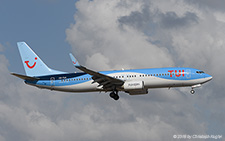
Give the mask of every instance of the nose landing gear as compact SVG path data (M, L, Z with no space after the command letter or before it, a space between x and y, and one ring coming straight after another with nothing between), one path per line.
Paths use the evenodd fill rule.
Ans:
M195 93L194 88L198 88L201 87L201 84L197 84L190 87L193 89L189 92L192 94L194 94Z

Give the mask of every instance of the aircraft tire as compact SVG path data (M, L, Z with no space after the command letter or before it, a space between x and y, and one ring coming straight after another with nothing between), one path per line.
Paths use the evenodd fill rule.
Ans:
M193 94L196 92L193 90L191 90L190 93Z
M113 92L112 92L108 95L112 98L114 98L115 93Z
M110 95L110 97L114 99L114 100L118 100L119 99L119 95L114 93L115 92L111 92Z
M114 100L118 100L119 99L119 95L117 94L115 94L114 99Z

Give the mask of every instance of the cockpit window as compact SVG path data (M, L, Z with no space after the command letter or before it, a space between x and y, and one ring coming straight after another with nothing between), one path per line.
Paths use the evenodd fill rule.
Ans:
M205 72L202 71L196 71L196 73L201 74Z

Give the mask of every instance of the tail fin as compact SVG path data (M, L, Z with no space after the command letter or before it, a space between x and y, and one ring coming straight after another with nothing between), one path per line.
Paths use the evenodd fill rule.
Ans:
M22 62L24 66L25 71L27 76L40 76L45 75L58 74L65 73L63 72L57 71L49 68L35 53L25 42L18 42L17 45L21 56Z

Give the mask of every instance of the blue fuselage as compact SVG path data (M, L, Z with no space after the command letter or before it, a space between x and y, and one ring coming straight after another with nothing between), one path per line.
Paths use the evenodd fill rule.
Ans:
M149 69L143 69L125 70L105 71L101 71L100 73L119 79L123 80L124 82L135 81L143 81L144 87L145 89L152 88L183 87L188 86L192 86L204 83L212 79L212 76L207 74L200 70L191 68L151 68ZM34 81L30 81L26 80L25 83L36 86L40 88L45 88L53 90L73 92L83 92L100 91L104 91L101 86L98 86L98 84L94 83L91 75L84 73L67 73L63 74L53 75L40 76L38 80ZM123 91L127 91L122 87L117 90Z

